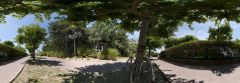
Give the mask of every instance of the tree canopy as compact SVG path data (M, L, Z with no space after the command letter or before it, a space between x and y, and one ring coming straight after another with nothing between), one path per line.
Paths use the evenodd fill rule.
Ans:
M190 35L187 35L181 38L177 38L171 37L167 39L164 41L165 45L164 47L167 48L169 48L183 43L197 40L199 39L194 36Z
M42 28L38 25L32 24L33 25L25 26L24 26L18 29L18 35L16 37L16 41L20 44L24 44L26 48L29 52L31 55L34 61L35 59L35 51L45 39L46 34L47 35L44 28Z
M88 29L89 31L89 39L92 45L93 45L97 48L102 50L108 48L116 48L121 52L119 53L123 56L127 56L128 54L126 48L128 48L128 41L126 33L127 32L122 29L121 29L119 24L115 21L109 20L105 21L103 21L94 23L93 26Z
M233 29L231 27L229 23L226 23L222 25L218 28L210 28L208 33L210 34L208 39L211 40L231 40L232 38Z
M3 44L11 47L15 47L14 43L13 42L8 40L9 41L4 41Z
M164 26L162 27L158 27L156 31L169 30L174 30L169 28L169 26L179 26L182 22L186 22L190 24L193 22L205 22L209 20L217 21L219 20L226 19L232 21L240 22L239 14L240 6L240 0L217 0L219 1L213 0L30 0L13 0L9 1L4 1L0 3L1 19L4 19L4 16L10 14L17 14L18 17L21 17L27 14L31 13L35 14L37 18L41 18L43 13L47 18L51 12L56 12L67 17L65 18L72 21L86 20L90 21L97 20L101 20L110 18L115 19L119 19L123 22L120 23L123 24L125 29L132 30L140 30L140 34L138 47L137 54L139 56L143 56L145 51L145 42L146 36L151 29L159 23L158 20L162 21ZM165 27L167 29L161 29Z

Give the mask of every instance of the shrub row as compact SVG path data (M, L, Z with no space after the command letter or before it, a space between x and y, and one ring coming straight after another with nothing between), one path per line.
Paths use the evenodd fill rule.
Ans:
M6 45L0 44L0 59L9 58L13 58L26 56L28 54L24 52L12 47Z
M172 47L168 49L167 49L160 54L160 56L167 58L178 59L218 59L235 58L239 58L240 56L240 45L237 44L233 42L229 41L192 41L194 42L189 42L185 43Z
M68 57L70 56L65 56L67 55L63 52L61 51L45 51L40 53L37 55L42 56L54 57L63 58Z

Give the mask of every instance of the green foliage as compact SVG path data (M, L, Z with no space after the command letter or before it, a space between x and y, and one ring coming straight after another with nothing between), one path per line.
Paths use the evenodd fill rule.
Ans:
M240 40L238 39L237 39L234 41L235 43L240 45Z
M21 51L26 52L25 48L24 48L19 45L18 44L15 48Z
M7 57L13 58L25 56L28 54L24 52L12 47L6 45L0 44L0 59L5 58L9 58Z
M129 56L130 57L134 57L136 55L137 43L136 41L128 41L128 46L130 47L126 48L128 50Z
M103 49L108 48L116 48L120 51L120 55L122 56L126 56L128 55L128 51L126 50L128 47L128 41L126 33L123 29L120 28L120 25L113 20L105 20L107 21L96 22L93 26L88 29L89 31L89 35L90 33L89 39L92 45L96 47L95 48L99 49L100 47L100 50L103 46Z
M15 47L14 43L11 41L4 41L3 44L11 47Z
M164 44L164 42L162 38L156 37L148 37L146 43L147 48L150 50L155 50L157 48L161 48Z
M79 57L88 58L97 58L97 55L93 48L85 46L86 47L81 46L83 47L78 48Z
M211 40L231 40L232 38L233 29L231 27L229 23L224 23L226 24L222 25L218 28L210 28L208 33L210 34L208 39Z
M180 44L183 43L193 41L195 41L199 39L191 35L186 35L185 37L179 38L172 38L172 37L167 39L164 41L165 45L165 48L169 48Z
M20 17L24 16L30 13L37 13L36 18L41 20L38 13L43 13L48 19L49 13L57 13L65 16L67 20L76 21L89 21L104 20L110 18L114 19L118 19L122 21L122 24L126 26L125 29L133 31L134 30L139 30L143 33L139 35L141 36L139 41L144 42L138 45L145 47L144 43L147 34L145 32L152 28L159 23L158 20L165 23L160 23L164 27L157 27L156 31L161 35L171 34L179 24L186 22L190 24L190 25L194 22L202 23L211 20L220 20L225 19L229 21L233 21L240 22L239 6L240 0L219 0L221 1L213 0L132 0L134 1L128 0L60 0L56 1L48 0L32 0L34 1L26 0L9 0L0 2L0 21L4 23L5 16L13 13L20 14ZM138 51L139 54L144 54L144 51L142 52ZM145 50L145 48L140 48L138 49ZM173 27L175 28L168 28Z
M162 54L166 56L166 58L183 59L214 59L231 58L240 57L240 45L237 44L233 42L229 41L192 41L194 42L189 42L185 43L172 47L168 49L167 49L160 54Z
M89 42L88 37L88 33L84 28L86 27L83 25L87 23L83 22L72 22L61 20L60 20L53 22L49 23L48 32L49 30L49 36L45 42L43 47L43 51L61 51L65 53L63 54L68 54L65 56L72 55L73 55L74 51L74 39L72 39L68 36L75 34L75 32L78 32L82 34L76 38L75 41L76 48L80 48L79 49L84 51L83 48L87 47L91 48L92 47ZM81 53L83 53L82 51Z
M70 56L66 56L66 54L64 52L60 51L45 51L38 54L40 56L45 56L52 57L65 58Z
M27 49L30 53L33 58L34 60L35 58L35 51L39 46L42 42L44 39L45 41L45 37L47 34L45 31L45 29L40 27L39 25L31 24L33 25L25 26L24 26L18 29L18 35L16 37L16 41L20 44L24 44Z
M118 60L116 58L118 57L120 53L119 53L118 49L112 48L106 48L108 49L104 49L101 54L102 55L98 57L101 59L106 60Z

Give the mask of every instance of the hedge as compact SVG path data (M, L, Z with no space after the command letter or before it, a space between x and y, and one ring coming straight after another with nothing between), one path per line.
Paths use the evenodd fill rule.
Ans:
M9 58L22 57L27 55L28 54L24 52L12 47L6 45L0 44L0 59Z
M189 42L185 43L172 47L168 49L167 49L160 54L162 57L176 59L210 59L218 59L235 58L240 58L240 45L237 44L233 42L229 41L192 41L194 42Z

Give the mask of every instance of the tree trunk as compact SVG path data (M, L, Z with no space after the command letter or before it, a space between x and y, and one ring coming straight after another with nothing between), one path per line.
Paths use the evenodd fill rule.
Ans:
M30 54L34 61L35 59L36 61L35 56L35 51L31 51L31 54Z
M77 51L76 42L76 38L74 38L74 50L75 56L78 56Z
M149 47L148 52L148 57L152 56L151 55L151 49Z
M138 41L137 53L136 57L143 57L145 53L146 49L145 45L145 41L147 33L147 31L149 27L150 22L150 18L143 18L140 28L139 43Z

